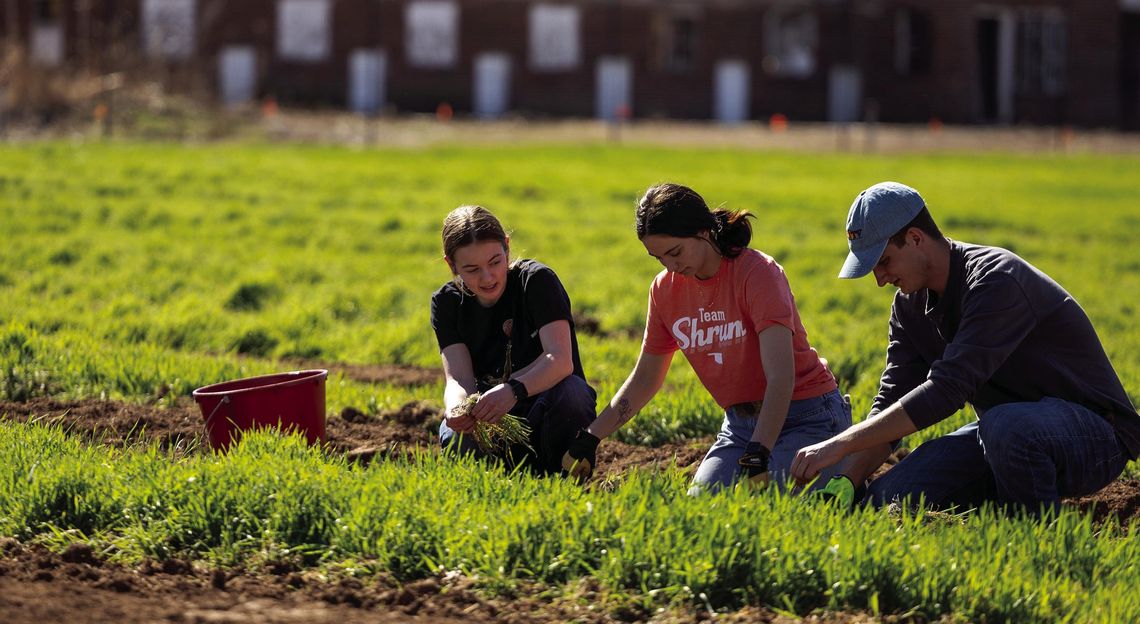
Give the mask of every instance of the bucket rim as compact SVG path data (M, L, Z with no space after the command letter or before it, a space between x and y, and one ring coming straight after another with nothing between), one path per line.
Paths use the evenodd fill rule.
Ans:
M196 399L203 397L218 397L241 394L248 392L260 391L270 388L279 388L293 385L307 381L321 380L326 379L329 371L325 369L306 369L229 380L201 387L192 392L192 396ZM251 382L271 378L281 378L280 382L235 389L216 389L220 387L239 382Z

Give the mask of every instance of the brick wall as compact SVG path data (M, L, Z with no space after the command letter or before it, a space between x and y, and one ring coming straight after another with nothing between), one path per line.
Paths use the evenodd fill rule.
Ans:
M1140 123L1137 89L1140 28L1137 16L1122 14L1117 0L1032 0L1002 1L886 0L866 2L818 1L814 6L818 31L814 73L797 78L774 73L766 59L766 21L777 4L772 0L568 0L580 10L580 64L552 72L531 68L527 34L531 0L459 0L459 62L448 68L413 67L406 58L405 0L331 0L331 48L327 59L314 62L282 60L277 53L277 0L198 0L197 67L210 80L216 80L218 52L229 45L251 45L257 52L258 94L316 106L344 106L348 87L348 59L356 48L382 49L387 59L386 101L400 111L433 111L440 102L449 102L459 114L473 108L474 58L487 51L505 54L511 61L510 108L527 115L594 116L597 60L604 56L622 56L631 61L634 116L649 118L709 119L714 111L714 75L719 60L741 60L749 67L751 117L762 120L779 111L794 120L823 120L828 116L829 72L834 67L856 67L862 75L863 102L873 102L883 122L924 122L934 117L953 124L986 121L978 43L980 18L999 8L1014 16L1052 6L1064 16L1066 26L1065 89L1057 96L1015 90L1010 122L1134 127ZM68 59L81 64L108 50L111 30L137 50L140 0L91 0L85 33L79 26L78 0L63 0ZM918 71L900 73L895 66L896 17L899 11L912 11L926 21L926 65ZM687 64L668 63L668 27L672 19L688 19L694 34ZM18 35L26 41L34 2L18 0ZM13 33L8 10L0 7L0 33Z

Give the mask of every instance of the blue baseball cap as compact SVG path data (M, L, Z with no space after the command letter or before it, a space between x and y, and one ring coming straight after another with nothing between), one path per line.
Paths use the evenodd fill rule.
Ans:
M838 278L859 278L871 272L881 257L891 236L911 222L925 207L925 202L914 188L895 182L882 182L869 187L857 196L851 206L846 224L847 238L850 251L839 274Z

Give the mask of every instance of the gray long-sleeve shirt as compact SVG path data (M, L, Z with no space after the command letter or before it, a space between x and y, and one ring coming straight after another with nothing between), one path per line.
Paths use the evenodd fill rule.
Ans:
M1083 405L1110 421L1133 459L1140 455L1140 417L1117 376L1085 311L1058 283L1009 250L950 241L950 273L942 297L927 289L908 295L897 292L892 308L886 365L872 409L872 415L899 401L919 430L951 416L968 402L981 410L1009 402L1033 402L1049 396Z

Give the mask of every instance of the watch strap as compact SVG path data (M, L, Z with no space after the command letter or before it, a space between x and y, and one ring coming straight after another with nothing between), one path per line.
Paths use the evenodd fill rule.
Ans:
M517 379L513 378L507 380L507 383L510 387L517 401L522 401L528 398L528 392L524 383Z

